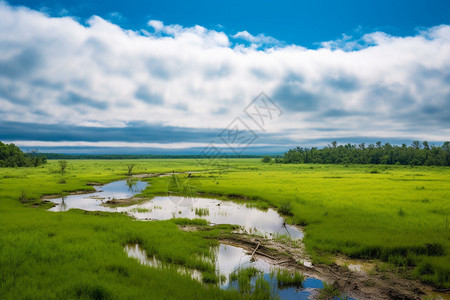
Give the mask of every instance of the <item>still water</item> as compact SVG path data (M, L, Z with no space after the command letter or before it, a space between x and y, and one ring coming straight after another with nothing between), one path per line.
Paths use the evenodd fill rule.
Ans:
M95 186L96 192L79 195L71 195L60 198L50 199L57 205L49 210L54 211L65 211L72 208L76 208L91 211L124 212L140 220L165 220L173 218L187 218L191 219L198 218L204 219L213 224L232 224L242 226L246 232L257 233L270 237L276 235L285 235L295 239L299 239L303 238L303 232L299 229L295 227L284 223L284 219L273 209L269 209L265 211L230 201L225 201L214 199L172 196L156 197L151 200L135 205L124 207L118 207L114 208L106 206L105 202L115 199L126 199L140 193L147 187L148 183L141 181L120 180L101 186Z

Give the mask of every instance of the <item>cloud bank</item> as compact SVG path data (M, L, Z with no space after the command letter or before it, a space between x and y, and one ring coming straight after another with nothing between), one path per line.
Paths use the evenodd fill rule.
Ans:
M367 137L444 141L450 138L450 25L429 28L409 37L390 36L381 32L368 33L358 41L345 36L341 40L324 42L318 50L307 49L297 45L288 45L262 34L255 35L242 31L230 36L222 32L198 26L167 25L157 20L149 20L148 27L138 31L126 30L95 15L84 24L70 17L55 18L24 7L13 7L4 2L0 3L0 139L12 141L24 140L41 141L73 141L74 135L81 141L91 141L96 135L92 128L108 128L108 138L100 137L96 141L129 141L129 129L138 124L149 132L131 141L145 143L187 142L208 143L215 128L219 134L262 90L284 110L283 117L271 124L264 144L298 144L305 140L336 139ZM42 127L46 133L35 130L26 137L12 134L22 125L21 133L32 127ZM167 132L179 135L170 141L166 140ZM94 135L78 134L84 129ZM58 138L51 139L52 127ZM56 128L76 128L62 132Z

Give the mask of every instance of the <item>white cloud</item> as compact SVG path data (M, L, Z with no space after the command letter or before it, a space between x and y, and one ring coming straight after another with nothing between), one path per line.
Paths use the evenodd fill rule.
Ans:
M17 8L0 1L0 120L7 121L55 124L110 126L124 126L135 121L171 126L202 128L222 128L228 125L260 91L264 91L286 111L282 118L267 129L272 132L289 132L289 137L295 140L310 138L357 136L425 137L429 135L444 141L450 136L450 27L446 25L430 28L410 37L397 37L378 32L365 35L363 39L366 45L355 51L355 42L346 37L339 41L324 43L322 48L313 50L294 45L280 46L276 40L261 34L254 36L244 30L229 38L225 33L196 26L187 28L179 25L167 25L152 19L148 24L155 32L141 31L146 34L123 29L99 17L92 17L86 27L70 17L53 18L26 8ZM251 44L232 46L230 38L247 40ZM263 44L275 44L274 48L257 48Z
M264 35L265 34L259 34L255 36L251 34L247 31L241 31L232 36L235 39L239 39L247 41L255 45L260 46L265 44L272 45L281 45L282 43L276 39L272 37Z
M148 23L149 26L153 27L155 31L161 31L164 27L164 26L163 22L162 22L158 20L150 20Z

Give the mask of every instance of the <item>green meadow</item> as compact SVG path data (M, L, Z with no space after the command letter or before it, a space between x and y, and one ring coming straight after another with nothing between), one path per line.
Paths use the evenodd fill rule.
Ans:
M446 167L433 167L297 164L265 164L259 159L231 159L227 168L218 169L213 165L202 165L193 159L149 160L70 160L65 175L58 174L58 161L52 161L36 168L0 168L0 298L76 298L97 299L120 298L236 298L249 296L230 291L223 291L214 285L203 284L177 273L175 268L168 267L160 270L140 265L138 261L127 257L123 247L130 243L140 243L147 253L170 265L181 265L200 270L205 277L214 282L214 266L202 257L214 258L210 247L217 245L217 236L230 230L226 225L199 232L184 232L178 229L176 220L149 222L135 221L123 214L99 213L76 210L59 213L47 211L49 204L39 205L41 195L63 194L79 190L94 190L88 183L105 183L127 177L127 165L136 164L132 173L194 172L165 177L145 178L151 185L140 195L149 197L174 193L231 199L235 201L243 201L262 208L274 207L285 214L289 222L303 226L306 249L316 263L331 263L334 254L344 254L350 257L377 259L384 261L398 269L406 276L419 279L440 288L450 288L450 169Z

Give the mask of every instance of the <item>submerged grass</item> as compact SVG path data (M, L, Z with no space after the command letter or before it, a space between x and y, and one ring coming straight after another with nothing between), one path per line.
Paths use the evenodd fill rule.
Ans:
M209 209L207 208L195 208L195 215L202 217L203 216L209 216Z
M277 271L272 271L271 275L272 277L276 277L279 289L280 288L285 288L291 286L301 287L303 282L305 279L304 275L300 272L296 270L280 269L275 270Z
M237 270L229 275L229 278L230 282L236 282L237 284L238 289L241 294L249 294L253 293L251 283L252 278L256 276L260 271L257 269L253 267L248 267L246 268L242 268Z

